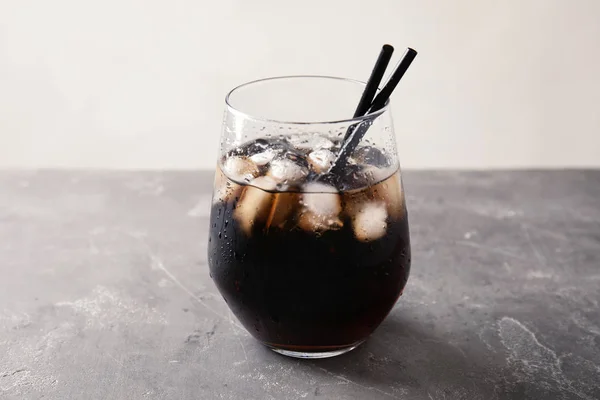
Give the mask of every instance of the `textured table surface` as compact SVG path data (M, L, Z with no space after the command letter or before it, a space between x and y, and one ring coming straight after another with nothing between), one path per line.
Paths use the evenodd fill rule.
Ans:
M17 399L404 399L600 399L600 171L455 173L409 172L404 174L411 226L414 265L405 293L384 323L363 346L344 356L328 360L308 361L285 358L265 349L238 326L208 276L206 249L212 174L181 172L5 172L0 172L0 398Z

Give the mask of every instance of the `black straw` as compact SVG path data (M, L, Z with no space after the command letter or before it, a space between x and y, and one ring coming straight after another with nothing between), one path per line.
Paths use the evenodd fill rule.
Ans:
M387 101L416 56L417 52L411 48L407 48L401 59L396 66L388 80L382 89L377 95L373 101L369 110L369 112L377 111L384 107Z
M385 44L382 48L374 66L371 74L366 84L363 92L354 114L353 118L361 117L367 113L370 107L390 60L393 53L394 49L391 45ZM344 141L348 140L356 126L357 125L352 125L347 130L343 140Z
M363 92L354 114L353 119L365 115L369 109L387 67L392 56L394 49L391 45L385 44L382 48L368 81Z
M407 48L402 58L398 63L383 88L375 98L368 109L368 113L376 112L383 108L394 90L416 56L417 52L411 48ZM330 172L336 175L340 173L346 163L348 158L354 151L366 133L373 122L372 120L366 120L349 128L343 141L342 146L335 161L334 162Z

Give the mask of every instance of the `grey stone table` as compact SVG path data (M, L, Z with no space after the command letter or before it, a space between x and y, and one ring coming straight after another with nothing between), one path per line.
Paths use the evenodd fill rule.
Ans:
M392 399L600 399L600 171L456 173L404 173L412 232L413 268L405 293L384 323L361 348L335 359L308 361L285 358L262 347L237 324L209 278L206 249L212 174L188 172L184 173L60 172L0 172L0 399Z

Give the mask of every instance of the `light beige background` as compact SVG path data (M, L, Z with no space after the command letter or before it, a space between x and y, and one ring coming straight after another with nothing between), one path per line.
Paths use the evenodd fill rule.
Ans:
M381 44L388 42L398 47L397 58L406 45L421 52L392 99L402 164L406 168L475 168L600 166L600 0L463 0L459 1L343 0L217 0L0 0L0 167L169 168L213 168L226 90L245 81L272 75L299 74L328 74L366 80Z

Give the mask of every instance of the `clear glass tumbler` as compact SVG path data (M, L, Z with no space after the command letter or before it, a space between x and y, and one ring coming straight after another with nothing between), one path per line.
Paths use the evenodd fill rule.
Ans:
M351 350L364 341L384 319L402 293L408 278L411 260L408 222L389 104L379 111L359 118L350 118L364 88L364 83L340 78L309 76L291 76L266 79L245 84L233 89L227 96L212 204L208 252L211 276L233 313L255 338L275 351L285 355L304 358L321 358L335 356ZM357 147L344 159L337 159L345 136L358 126L369 128Z

